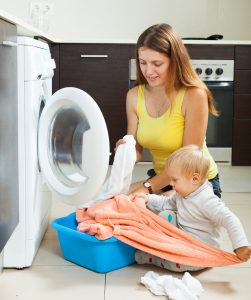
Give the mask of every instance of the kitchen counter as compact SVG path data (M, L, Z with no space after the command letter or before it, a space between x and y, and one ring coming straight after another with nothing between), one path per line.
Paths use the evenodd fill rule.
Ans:
M249 40L227 40L221 39L223 40L183 40L184 44L191 44L208 45L251 45L251 41Z
M72 43L76 44L85 43L93 43L93 44L97 43L102 44L100 43L111 44L136 44L136 40L115 39L111 40L107 39L102 40L100 39L96 40L96 39L87 40L80 38L77 40L64 40L60 41L55 37L49 34L44 32L24 21L0 9L0 18L1 18L14 24L17 25L17 31L18 35L35 37L33 36L39 37L45 40L56 43ZM183 40L184 44L212 45L251 45L251 40L226 40Z
M184 44L188 44L207 45L251 45L251 40L226 40L222 39L224 40L183 40ZM110 40L105 39L103 40L99 39L97 40L93 39L89 40L84 40L81 39L77 40L65 40L61 41L61 43L70 44L70 43L75 44L85 44L83 43L90 44L136 44L137 40L128 40L120 39Z
M37 28L14 16L0 9L0 18L5 20L17 26L17 34L20 36L40 37L42 39L46 40L50 42L59 42L56 38L47 33L43 32Z

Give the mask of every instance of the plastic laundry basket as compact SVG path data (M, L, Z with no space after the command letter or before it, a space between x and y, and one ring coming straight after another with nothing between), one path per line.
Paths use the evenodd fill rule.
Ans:
M57 232L62 252L64 258L78 265L100 273L104 273L124 267L131 264L135 263L134 254L136 249L120 241L113 237L102 241L93 236L82 233L76 230L77 224L75 217L75 212L65 217L59 218L53 221L51 225Z

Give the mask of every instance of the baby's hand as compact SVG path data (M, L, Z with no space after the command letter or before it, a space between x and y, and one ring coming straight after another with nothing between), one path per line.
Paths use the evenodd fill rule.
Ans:
M147 194L143 193L132 193L131 195L130 193L131 201L132 201L134 202L136 198L140 198L144 200L145 203L147 203L148 199Z
M243 261L246 261L250 259L251 251L251 247L245 246L243 247L241 247L234 250L235 254L236 252L237 257Z

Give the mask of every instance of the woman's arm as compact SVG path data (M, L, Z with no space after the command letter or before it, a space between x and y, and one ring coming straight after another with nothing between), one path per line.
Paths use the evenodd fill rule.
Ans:
M185 124L183 140L183 146L193 144L197 145L202 148L205 139L208 121L208 101L206 93L201 89L192 87L194 88L188 88L184 98L183 106L182 107L182 111L184 115L185 120Z
M137 160L138 162L141 158L143 149L141 145L140 146L137 140L138 118L136 113L137 99L138 87L135 87L128 91L126 99L126 104L127 124L127 134L133 135L136 141L136 146Z

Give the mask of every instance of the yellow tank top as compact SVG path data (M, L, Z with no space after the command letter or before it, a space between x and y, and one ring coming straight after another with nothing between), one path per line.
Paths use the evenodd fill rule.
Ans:
M148 113L146 108L144 95L145 85L140 85L138 91L138 97L136 111L138 118L138 122L137 139L140 145L145 148L148 148L152 156L155 172L158 173L164 169L166 159L169 155L182 146L185 122L182 112L182 107L183 99L187 88L182 88L179 90L171 109L169 108L161 117L151 117ZM211 165L208 179L214 178L218 172L217 166L210 154ZM205 141L202 149L206 152L208 151Z

